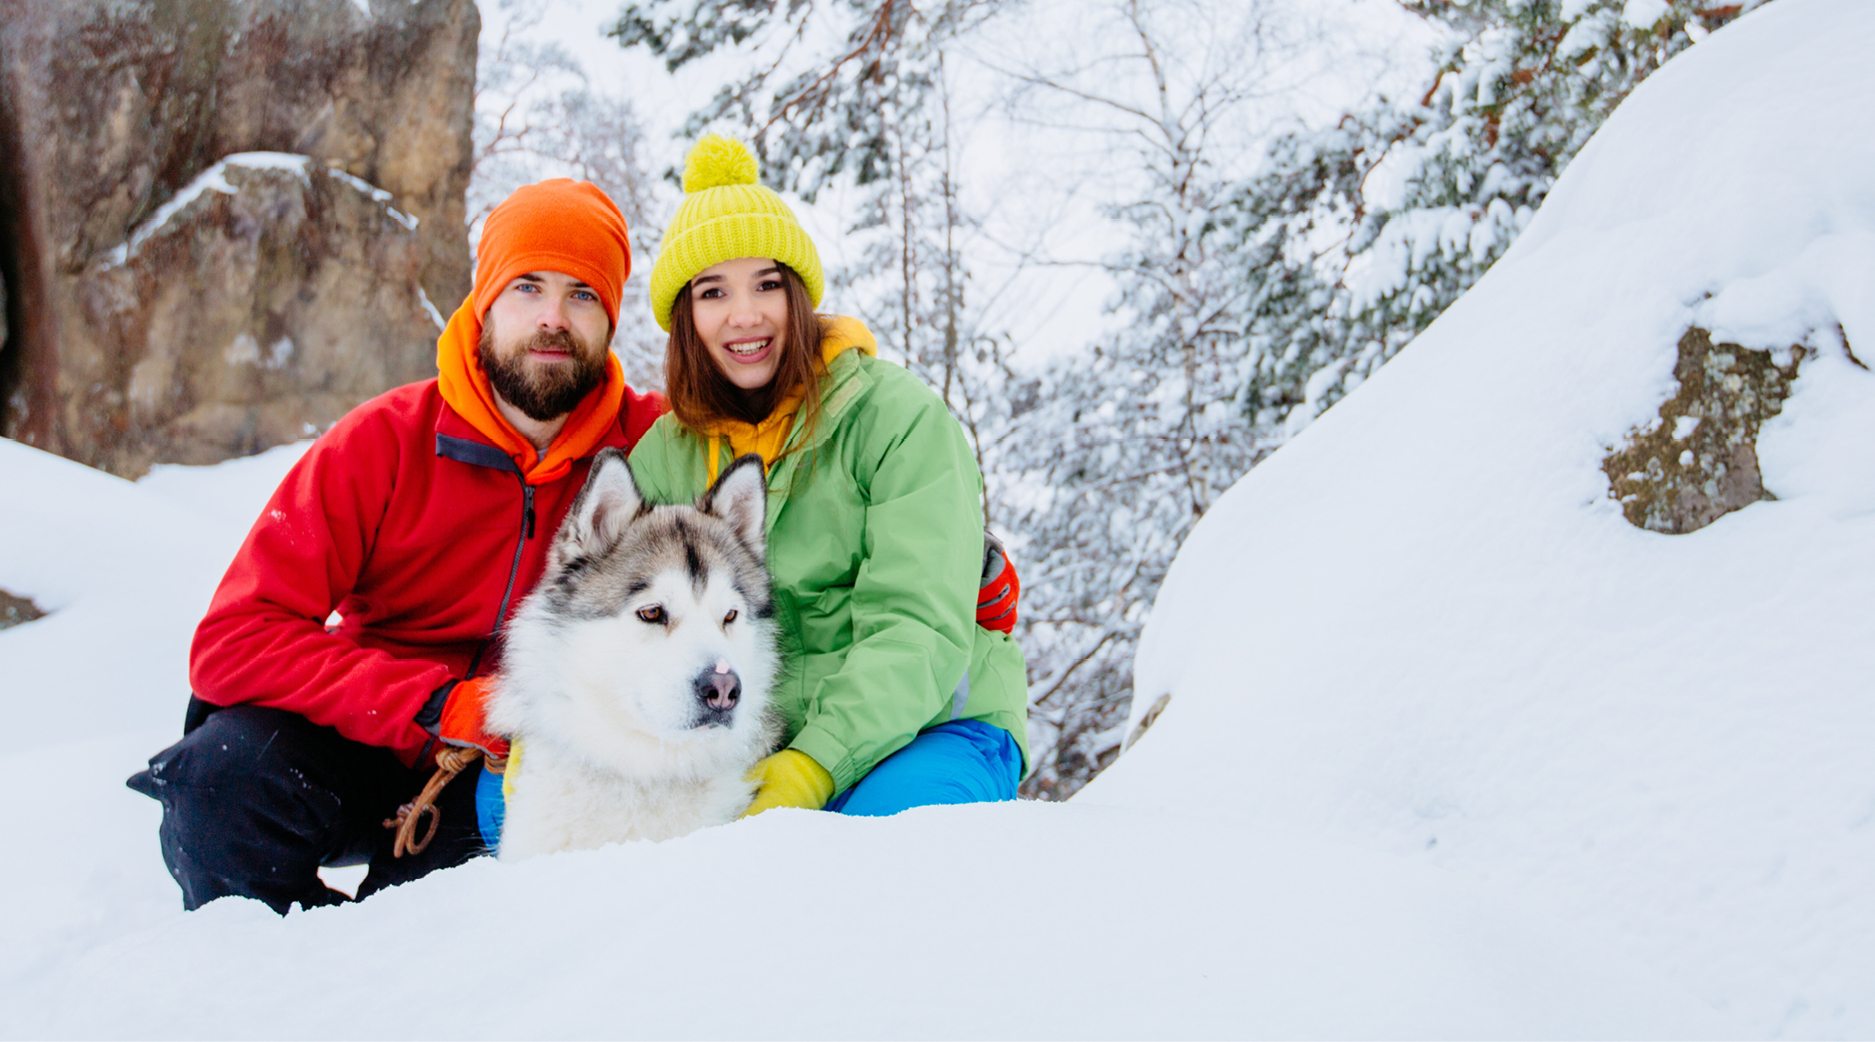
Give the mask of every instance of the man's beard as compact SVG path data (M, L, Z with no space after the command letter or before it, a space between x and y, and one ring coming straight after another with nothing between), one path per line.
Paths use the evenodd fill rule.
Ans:
M496 393L532 420L544 422L571 412L587 394L603 380L605 373L604 352L591 351L568 330L536 333L504 358L495 351L492 322L484 325L478 348L478 359ZM570 356L570 364L529 367L528 352L534 348L566 350Z

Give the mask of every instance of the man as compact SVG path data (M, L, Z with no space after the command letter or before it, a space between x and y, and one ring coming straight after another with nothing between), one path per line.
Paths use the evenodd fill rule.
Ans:
M498 669L502 624L544 571L546 549L600 449L629 449L665 408L662 397L633 392L608 348L631 261L626 224L614 203L592 184L560 179L521 188L488 217L480 244L474 290L438 339L439 378L395 389L349 412L314 444L279 487L230 566L194 639L186 735L128 784L163 803L162 852L190 910L223 895L254 896L280 912L346 900L317 877L320 865L370 864L359 897L485 852L473 800L481 770L464 771L437 798L441 827L422 853L393 856L389 819L424 786L438 742L506 751L480 730L482 679Z

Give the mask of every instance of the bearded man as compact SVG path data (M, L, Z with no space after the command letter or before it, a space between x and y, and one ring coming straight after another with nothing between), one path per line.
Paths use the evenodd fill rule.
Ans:
M316 441L275 492L227 572L194 639L184 739L155 756L129 786L162 802L161 850L190 910L221 896L257 897L279 912L346 900L319 879L319 867L370 864L358 897L484 853L490 843L477 822L476 789L489 787L479 766L454 778L436 799L441 825L422 852L395 855L388 820L423 787L440 743L505 752L505 744L481 732L482 681L500 666L502 625L544 570L547 547L600 449L631 447L666 407L661 396L634 393L609 347L631 258L626 225L613 201L592 184L559 179L522 188L489 215L480 241L474 289L438 339L438 378L394 389L352 410Z

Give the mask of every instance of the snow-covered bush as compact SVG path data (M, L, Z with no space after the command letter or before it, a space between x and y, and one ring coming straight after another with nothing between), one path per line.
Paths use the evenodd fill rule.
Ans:
M1466 5L1439 0L1405 0L1405 6L1442 26L1448 39L1424 95L1401 102L1382 98L1325 129L1295 132L1274 140L1260 173L1230 190L1216 212L1218 251L1244 291L1229 320L1244 338L1238 407L1260 437L1280 441L1305 425L1386 362L1463 293L1507 250L1568 164L1629 91L1668 60L1762 0L1720 6L1705 0L1484 0Z

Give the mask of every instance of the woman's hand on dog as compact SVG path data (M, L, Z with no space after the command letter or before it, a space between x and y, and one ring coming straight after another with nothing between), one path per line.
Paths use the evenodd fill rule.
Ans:
M754 800L742 817L748 817L779 807L792 807L813 810L820 810L833 795L834 782L831 774L809 755L790 747L758 761L745 778L759 784Z

